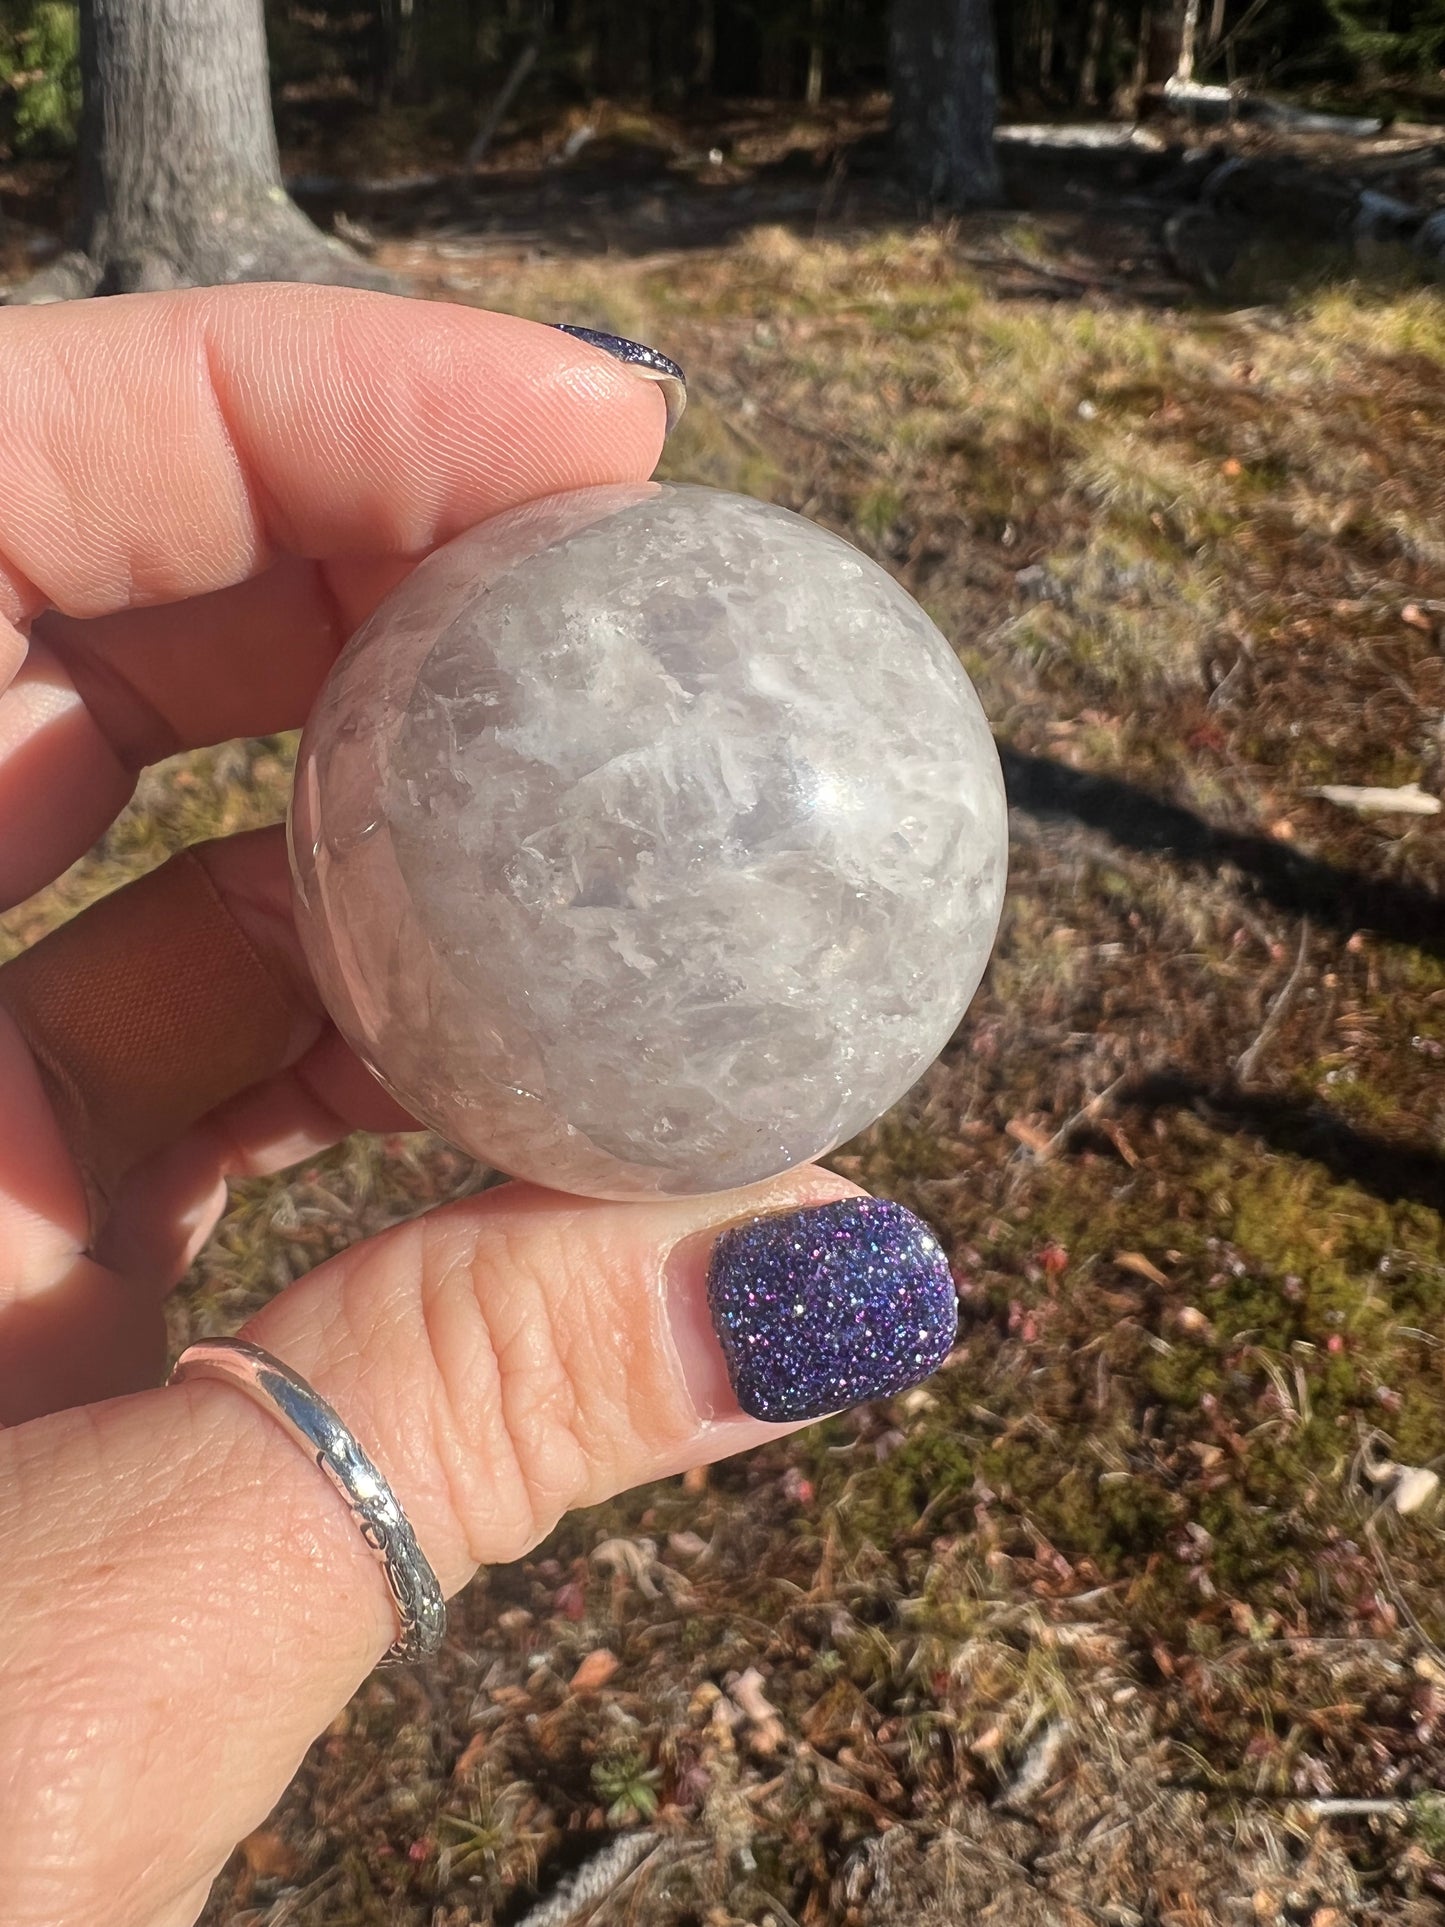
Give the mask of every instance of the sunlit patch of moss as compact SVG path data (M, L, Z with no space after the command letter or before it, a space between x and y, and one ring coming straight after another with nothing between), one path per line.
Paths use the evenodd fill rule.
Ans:
M1392 285L1372 288L1358 281L1322 288L1296 307L1300 345L1328 359L1347 353L1391 356L1418 355L1445 364L1445 307L1436 288Z
M1420 1845L1435 1861L1445 1862L1445 1795L1437 1791L1419 1795L1411 1803L1411 1827Z
M896 487L888 483L880 483L865 489L854 506L853 521L860 533L875 547L885 542L905 511L905 499Z
M1114 695L1135 694L1152 686L1177 686L1198 679L1202 645L1219 613L1217 571L1193 560L1157 529L1131 530L1111 515L1079 549L1053 553L1044 565L1046 597L1020 615L1008 638L1045 666L1055 661L1085 676L1088 684Z
M851 1543L1006 1518L1053 1545L1072 1564L1128 1585L1131 1616L1180 1637L1210 1598L1246 1598L1281 1614L1329 1609L1318 1561L1327 1546L1361 1529L1344 1477L1362 1427L1380 1432L1403 1463L1427 1463L1445 1432L1445 1369L1429 1336L1438 1320L1441 1226L1435 1211L1409 1203L1389 1205L1303 1161L1280 1158L1181 1121L1168 1187L1127 1183L1103 1160L1062 1160L1033 1169L1017 1210L991 1220L984 1235L986 1300L965 1307L966 1356L930 1384L930 1399L880 1466L819 1452L810 1465ZM1169 1253L1169 1285L1152 1285L1115 1261L1119 1252ZM1410 1548L1417 1572L1445 1580L1445 1561L1427 1539ZM1067 1252L1067 1274L1053 1285L1035 1263L1045 1245ZM1147 1411L1152 1445L1137 1430ZM1428 1591L1415 1610L1433 1617Z
M294 734L226 744L176 757L143 772L131 801L95 847L41 893L0 916L0 962L120 885L137 879L193 843L274 825L285 819L297 738Z
M1435 953L1430 948L1399 945L1381 945L1381 952L1388 962L1394 981L1404 990L1428 999L1445 988L1445 953Z
M967 280L953 280L947 283L928 285L896 285L873 291L863 307L868 320L891 336L907 342L927 342L976 314L983 298L976 284Z
M1190 548L1230 532L1237 510L1234 487L1216 462L1202 460L1174 446L1127 432L1093 437L1067 478L1105 512L1114 527L1173 534L1177 543Z

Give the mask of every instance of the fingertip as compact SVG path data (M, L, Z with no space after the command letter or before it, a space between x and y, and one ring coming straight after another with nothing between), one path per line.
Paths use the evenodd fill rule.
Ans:
M261 289L259 312L238 288L206 290L205 327L218 347L210 359L221 407L277 547L318 557L381 553L414 557L487 517L538 496L650 475L665 436L665 406L651 383L539 322L467 306L357 289ZM332 458L338 448L347 452L340 470Z
M806 1422L906 1390L930 1376L951 1352L957 1334L958 1300L950 1265L935 1234L918 1216L892 1200L853 1196L762 1213L725 1229L709 1254L706 1285L709 1314L724 1355L733 1398L743 1413L772 1424Z
M679 1372L701 1425L710 1431L717 1425L751 1423L757 1416L745 1412L737 1397L728 1358L714 1313L711 1286L715 1254L721 1241L735 1228L778 1214L793 1214L828 1203L867 1195L849 1180L820 1166L804 1166L765 1184L690 1202L695 1209L692 1221L667 1251L662 1270L663 1299L671 1343Z
M672 434L687 406L687 385L685 373L676 361L649 345L621 336L572 323L554 323L559 331L585 343L624 366L633 374L658 386L665 402L665 434Z
M728 1388L726 1364L707 1306L708 1254L727 1226L854 1195L855 1187L831 1172L809 1166L747 1191L632 1204L575 1197L516 1181L441 1207L328 1261L266 1307L245 1331L342 1404L357 1395L383 1470L395 1481L425 1550L450 1590L477 1564L515 1558L566 1509L599 1501L631 1485L742 1451L778 1435L778 1426L746 1413Z

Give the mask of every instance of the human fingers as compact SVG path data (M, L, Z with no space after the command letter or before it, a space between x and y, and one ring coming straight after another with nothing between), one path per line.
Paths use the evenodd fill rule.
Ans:
M0 332L0 616L11 644L0 648L0 689L16 667L15 627L42 615L40 647L0 698L0 807L13 874L0 863L0 900L16 900L85 847L124 799L136 766L174 748L298 724L337 647L402 566L454 532L516 503L559 490L646 477L661 445L666 412L660 384L558 329L469 309L340 289L241 286L4 312ZM193 614L166 606L201 598Z
M296 1064L231 1098L127 1173L87 1240L88 1201L36 1070L18 1033L0 1024L0 1083L8 1101L0 1110L0 1245L8 1260L0 1281L0 1426L157 1382L165 1339L161 1303L212 1232L228 1203L229 1179L274 1173L360 1130L392 1132L414 1128L414 1122L385 1094L330 1025Z
M255 576L278 554L318 557L413 555L505 506L608 476L646 473L663 438L664 398L614 359L581 346L562 332L503 315L352 290L261 284L117 298L103 303L7 310L0 333L0 612L19 620L50 607L80 618L201 595Z
M0 1065L5 1093L0 1125L0 1422L154 1381L162 1279L133 1276L127 1284L97 1259L111 1207L120 1199L126 1178L231 1099L301 1066L326 1029L291 923L282 832L274 830L200 846L85 911L0 970ZM199 1233L214 1213L215 1173L207 1194L170 1198L173 1237L185 1221ZM325 1110L341 1093L315 1093Z
M308 1379L336 1407L392 1485L448 1593L482 1563L518 1558L567 1509L765 1440L775 1427L909 1385L939 1362L952 1341L957 1305L948 1269L933 1238L900 1207L864 1202L838 1177L806 1169L749 1193L645 1206L594 1203L511 1185L438 1212L343 1254L274 1302L246 1332ZM338 1497L274 1422L226 1384L195 1382L37 1421L0 1436L0 1700L0 1879L12 1927L104 1917L114 1927L166 1921L273 1803L308 1742L344 1702L393 1636L388 1595Z
M119 1186L91 1248L104 1266L160 1297L179 1281L228 1207L230 1181L271 1175L314 1157L355 1132L390 1133L415 1131L417 1123L378 1084L330 1024L296 1063L229 1098L129 1171Z
M325 1022L290 917L283 832L278 828L194 846L151 873L102 899L0 968L0 1021L7 1015L29 1046L56 1121L90 1193L92 1206L109 1200L124 1174L224 1100L296 1063L318 1038ZM26 1255L9 1248L11 1265ZM87 1229L71 1221L66 1234Z

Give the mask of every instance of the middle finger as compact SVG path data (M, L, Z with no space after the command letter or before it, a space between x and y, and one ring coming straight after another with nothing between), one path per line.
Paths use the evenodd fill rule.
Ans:
M0 908L21 901L64 870L93 844L126 803L139 770L177 752L243 737L265 736L301 726L341 646L385 592L413 566L408 559L391 557L331 565L285 558L249 581L183 602L84 620L49 614L37 619L30 656L0 700L0 820L7 828L0 850Z
M292 925L283 834L271 829L196 847L89 908L0 970L0 1013L26 1042L54 1119L91 1201L93 1231L127 1174L228 1100L297 1063L322 1034L325 1022ZM45 1287L43 1254L31 1247L46 1231L37 1218L30 1246L18 1253L6 1245L7 1268ZM56 1261L68 1262L85 1233L69 1207L51 1227ZM0 1200L8 1175L0 1168Z

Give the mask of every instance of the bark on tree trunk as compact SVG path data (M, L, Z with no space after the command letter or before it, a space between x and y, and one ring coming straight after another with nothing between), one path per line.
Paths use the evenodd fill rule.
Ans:
M81 215L75 247L14 292L11 302L34 303L88 295L241 281L300 280L383 287L391 280L310 222L283 190L271 105L261 0L80 0L80 46L83 98L81 130Z
M714 91L714 79L717 45L716 24L716 0L700 0L695 12L694 53L692 72L694 88L710 96Z
M909 178L920 197L931 205L956 207L997 203L1003 192L994 143L997 96L996 46L990 0L893 0L890 36L895 138Z
M1162 87L1176 77L1183 49L1187 0L1158 0L1149 11L1145 47L1144 84L1149 87Z
M1099 67L1104 45L1109 12L1109 0L1091 0L1080 66L1077 94L1080 105L1088 107L1097 104Z
M1055 52L1056 24L1055 9L1050 5L1041 8L1038 45L1038 86L1041 97L1048 94L1052 80Z
M1186 0L1181 30L1181 42L1175 77L1180 83L1187 84L1193 80L1200 12L1200 0Z
M810 0L810 26L808 42L808 61L804 97L808 107L818 107L823 99L824 85L824 49L823 38L824 0Z

